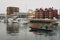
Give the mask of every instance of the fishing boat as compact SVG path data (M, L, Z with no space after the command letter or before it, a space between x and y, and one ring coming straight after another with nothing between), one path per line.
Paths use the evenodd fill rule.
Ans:
M49 31L53 31L55 27L54 25L53 27L54 23L55 25L57 20L51 19L31 19L30 21L31 25L30 27L34 32L34 30L37 31L46 31L44 32ZM56 26L56 28L57 28L57 27Z

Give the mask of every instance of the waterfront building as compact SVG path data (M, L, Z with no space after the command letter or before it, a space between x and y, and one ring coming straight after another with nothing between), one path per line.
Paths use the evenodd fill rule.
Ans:
M14 14L14 12L19 12L19 8L17 7L7 7L7 15Z
M43 8L39 8L35 10L35 18L42 19L47 19L45 18L52 19L55 17L57 20L58 18L58 10L57 9L49 8L41 9Z

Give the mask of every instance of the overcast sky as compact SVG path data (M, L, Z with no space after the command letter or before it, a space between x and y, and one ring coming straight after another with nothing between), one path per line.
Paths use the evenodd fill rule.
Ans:
M37 8L46 8L53 7L57 9L60 9L60 0L0 0L0 13L6 13L6 8L10 6L15 7L19 7L21 9L19 10L25 12L29 9L35 10L33 9Z

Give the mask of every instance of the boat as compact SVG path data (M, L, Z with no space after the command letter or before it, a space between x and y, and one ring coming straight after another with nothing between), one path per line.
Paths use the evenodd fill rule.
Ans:
M34 32L34 30L37 31L42 31L44 32L49 31L51 32L55 29L53 28L58 28L52 25L56 24L56 21L58 20L52 19L30 19L31 26L30 27Z
M30 19L30 22L33 23L49 23L57 21L58 20L50 19Z
M26 18L20 18L19 21L20 19L19 23L21 24L25 23L29 23L29 20Z
M41 31L45 32L49 31L52 32L53 30L53 28L51 27L45 26L45 27L41 25L37 24L32 24L30 28L32 29L29 31Z

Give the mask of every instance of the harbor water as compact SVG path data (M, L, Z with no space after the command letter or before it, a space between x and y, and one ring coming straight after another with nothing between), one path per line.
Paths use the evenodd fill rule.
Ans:
M32 32L28 31L30 30L29 26L31 25L29 24L24 24L12 23L13 24L6 23L8 24L4 23L0 23L0 40L60 40L60 23L58 29L59 30L55 30L54 33L44 33L46 34L42 33L39 35L39 32Z

